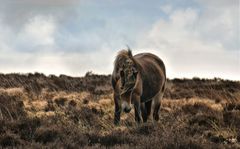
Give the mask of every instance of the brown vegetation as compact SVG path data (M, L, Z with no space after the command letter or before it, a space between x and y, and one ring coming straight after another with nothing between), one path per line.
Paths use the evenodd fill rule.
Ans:
M113 117L114 105L112 97L112 90L110 82L110 76L104 76L87 73L85 77L79 77L75 78L63 75L58 77L54 76L46 76L42 74L37 73L33 74L0 74L0 147L33 148L129 148L162 148L166 149L183 148L240 148L240 82L218 79L201 79L197 78L189 79L175 79L167 81L167 86L166 93L162 102L160 120L157 124L150 121L144 124L138 125L134 122L134 113L123 114L121 124L117 127L113 125Z

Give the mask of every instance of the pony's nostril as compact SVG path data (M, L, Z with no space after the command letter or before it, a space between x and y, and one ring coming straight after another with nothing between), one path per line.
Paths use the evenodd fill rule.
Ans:
M124 112L127 113L129 113L131 110L131 108L124 108Z

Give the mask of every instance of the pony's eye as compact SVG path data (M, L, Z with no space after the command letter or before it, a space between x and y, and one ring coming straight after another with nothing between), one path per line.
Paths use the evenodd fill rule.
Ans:
M132 71L135 73L137 73L137 69L134 67L133 66Z
M127 59L126 62L126 64L131 64L133 62L131 60Z
M120 76L123 77L124 77L124 71L122 69L120 72Z

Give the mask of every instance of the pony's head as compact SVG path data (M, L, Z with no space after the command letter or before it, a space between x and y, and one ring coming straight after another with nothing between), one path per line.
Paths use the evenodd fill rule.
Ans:
M115 67L117 75L120 80L120 94L122 103L122 107L125 112L130 112L131 108L130 106L131 104L131 92L135 86L137 74L138 73L135 60L134 59L132 55L132 53L130 49L126 50L123 50L119 52L115 61Z

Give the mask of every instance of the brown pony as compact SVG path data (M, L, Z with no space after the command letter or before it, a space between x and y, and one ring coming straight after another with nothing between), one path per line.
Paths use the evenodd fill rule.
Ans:
M114 69L112 75L112 84L114 91L115 112L114 119L114 124L119 124L121 111L128 113L131 111L131 104L135 105L134 106L135 112L135 119L138 123L142 121L146 122L151 113L152 105L153 107L153 116L154 120L158 121L159 119L160 100L162 99L164 93L166 80L166 73L164 64L162 60L155 55L148 53L142 53L132 56L131 49L127 50L123 50L119 52L115 60L114 65Z

